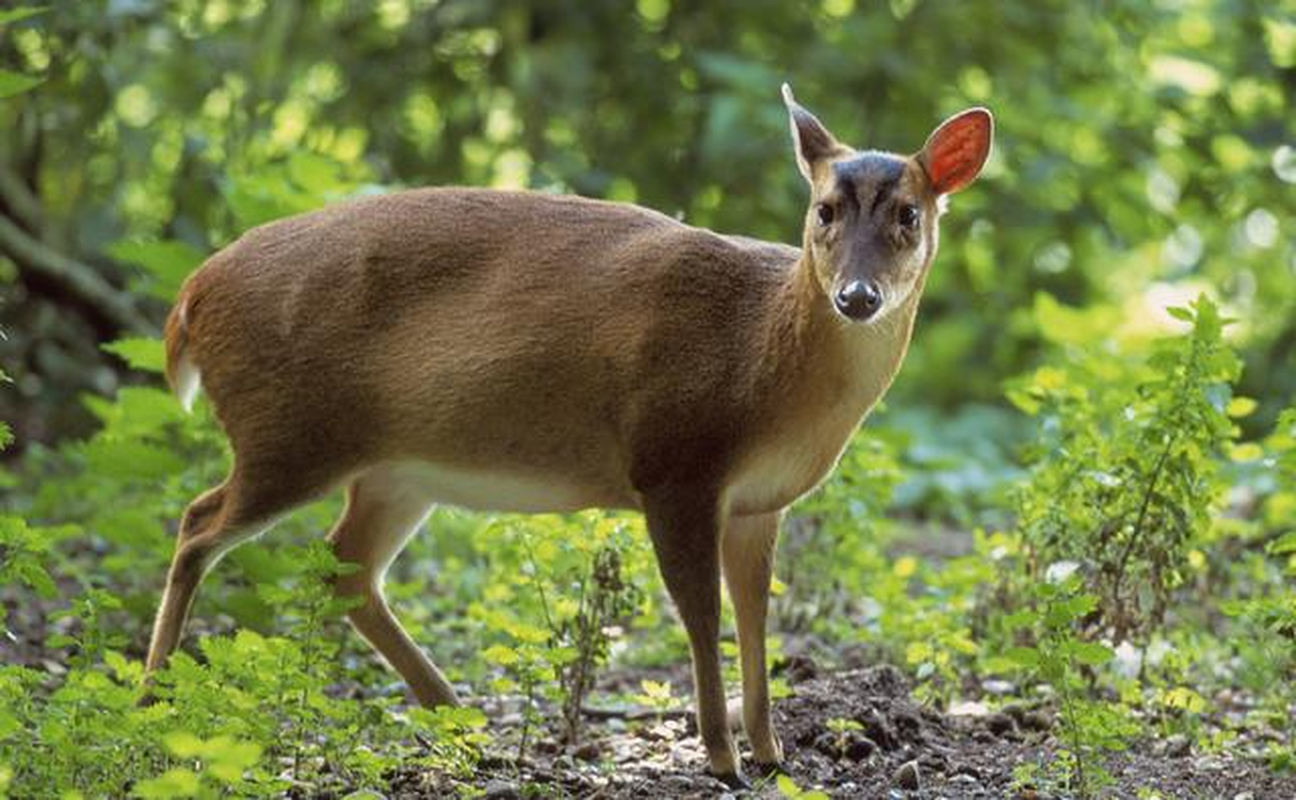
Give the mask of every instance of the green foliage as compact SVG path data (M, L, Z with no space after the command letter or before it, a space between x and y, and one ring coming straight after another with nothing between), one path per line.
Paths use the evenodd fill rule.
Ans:
M778 774L775 780L776 787L781 796L793 800L827 800L828 796L825 792L818 790L804 790L789 776L785 774Z
M57 590L46 568L46 560L53 545L59 536L69 536L76 532L74 528L52 529L31 528L22 517L0 514L0 585L22 585L30 588L40 597L53 598Z
M1266 499L1261 520L1276 532L1264 548L1272 563L1265 565L1279 576L1251 596L1228 601L1222 604L1222 610L1240 621L1239 650L1265 702L1265 711L1282 724L1289 722L1289 710L1296 701L1296 514L1291 513L1296 507L1296 408L1289 408L1281 414L1277 425L1265 442L1263 463L1271 467L1275 481L1274 490ZM1270 759L1274 766L1289 770L1296 769L1296 741L1289 737L1271 744Z
M293 785L353 787L379 786L386 770L423 750L413 739L421 736L429 744L422 756L430 765L464 774L472 768L482 743L480 711L459 709L411 713L412 727L395 720L379 702L338 699L327 691L340 672L337 636L323 636L326 621L341 610L328 584L340 568L323 544L298 553L299 572L289 588L272 593L289 618L292 638L266 638L245 629L233 637L206 637L200 645L203 662L178 652L169 667L154 678L152 704L139 707L142 667L115 649L119 638L106 631L105 613L117 607L111 595L92 590L77 603L77 635L49 646L76 645L63 682L47 695L32 691L42 679L39 673L23 667L0 667L0 763L10 765L10 790L18 797L56 797L73 791L88 796L126 796L128 786L138 796L277 796Z
M1126 707L1090 698L1085 673L1108 662L1114 656L1110 647L1081 638L1081 622L1098 607L1097 597L1083 592L1081 579L1064 568L1056 570L1052 579L1034 585L1032 595L1033 610L1016 613L1008 621L1008 625L1020 625L1034 644L1010 648L1004 657L1045 681L1057 694L1059 705L1058 722L1062 745L1041 772L1029 771L1022 777L1065 793L1072 792L1083 798L1093 797L1112 781L1101 760L1102 753L1126 749L1128 740L1140 730Z
M486 658L510 676L494 685L502 690L521 689L524 699L524 714L530 724L538 719L537 692L543 682L554 680L553 691L561 706L565 739L572 744L579 742L583 705L594 684L598 668L605 664L615 637L622 635L621 625L644 608L647 596L642 586L652 564L641 522L597 513L586 513L574 519L547 518L525 527L505 521L493 528L490 537L506 558L501 559L506 570L516 558L517 584L500 586L497 599L510 600L503 608L476 607L471 611L508 641L486 649ZM518 752L525 751L528 730L524 730Z
M409 710L409 718L430 741L427 752L418 758L424 764L433 769L461 777L470 776L480 760L483 747L492 740L483 730L487 724L486 716L478 709L467 707L441 707L435 709L413 708Z
M942 115L976 102L995 109L999 141L985 181L954 201L906 367L884 410L855 439L831 481L792 513L780 550L771 651L890 660L910 670L924 699L950 703L983 675L1017 669L1051 687L1060 749L1048 763L1023 765L1033 782L1084 795L1102 785L1102 755L1130 740L1133 707L1167 730L1192 732L1228 672L1259 700L1253 721L1285 724L1296 680L1292 521L1296 519L1296 411L1286 411L1267 440L1257 440L1296 390L1296 240L1282 234L1295 209L1296 154L1286 94L1295 54L1289 8L1248 2L1106 7L1050 2L637 5L635 12L470 0L435 3L59 3L0 12L0 213L41 249L73 261L156 324L186 277L208 254L256 224L350 196L407 185L463 183L567 191L643 203L698 224L793 242L806 192L792 165L776 88L784 78L847 143L912 150ZM416 759L438 773L469 778L489 745L478 710L395 711L396 697L353 698L352 686L380 687L387 672L341 625L330 585L340 567L318 539L339 508L335 497L294 514L258 545L236 551L206 579L196 610L208 633L156 677L153 706L137 707L144 640L184 505L224 477L230 456L206 404L185 416L157 378L165 359L155 330L117 331L91 299L49 280L7 237L0 241L0 358L16 380L0 377L0 449L19 434L22 459L0 474L0 586L7 608L35 608L51 629L39 652L0 667L0 792L15 796L267 796L383 789L383 772ZM688 648L667 615L640 521L596 514L522 519L444 511L392 572L388 595L455 681L521 695L520 751L555 717L573 742L596 675L609 664L683 662ZM1172 642L1183 654L1118 677L1104 641ZM681 702L668 682L644 680L632 701L660 712ZM1271 747L1274 766L1296 764L1290 732ZM1009 392L1022 417L998 402L1005 377L1023 373ZM776 785L786 797L817 797L783 776ZM63 676L35 670L41 659L59 661ZM1203 290L1211 299L1163 314Z
M1241 363L1223 338L1225 321L1215 304L1203 295L1189 308L1170 308L1172 316L1192 326L1190 332L1158 342L1147 361L1125 359L1100 342L1070 347L1064 364L1044 366L1014 385L1008 395L1019 408L1039 419L1039 439L1031 446L1032 474L1017 496L1019 524L1037 566L1067 559L1079 560L1099 601L1102 618L1119 640L1162 620L1173 589L1184 582L1190 549L1210 535L1212 518L1226 485L1219 472L1219 460L1237 433L1229 414L1240 406L1231 396L1231 385L1237 378ZM1042 297L1036 311L1049 321L1069 313ZM1057 323L1071 336L1075 328Z
M156 777L141 781L134 786L133 795L142 798L172 798L179 797L218 798L239 787L246 772L254 767L261 759L262 748L255 743L239 742L226 736L220 736L205 741L182 730L163 736L163 742L169 754L178 761L191 763L193 767L174 767Z

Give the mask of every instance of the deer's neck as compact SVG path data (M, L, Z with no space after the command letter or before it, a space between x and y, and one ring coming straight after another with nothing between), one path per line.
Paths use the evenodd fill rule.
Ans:
M765 333L764 349L768 378L759 389L753 434L739 463L730 499L738 513L757 513L783 508L814 487L831 471L857 426L891 385L906 351L916 313L921 285L897 308L889 310L883 318L868 324L851 323L837 316L819 285L804 255L775 298Z
M769 389L780 404L796 399L804 401L800 407L834 406L861 418L887 390L898 371L910 339L922 289L922 280L898 307L888 310L882 318L868 324L852 323L839 317L819 284L807 255L802 256L775 297L764 338L767 366L775 377Z

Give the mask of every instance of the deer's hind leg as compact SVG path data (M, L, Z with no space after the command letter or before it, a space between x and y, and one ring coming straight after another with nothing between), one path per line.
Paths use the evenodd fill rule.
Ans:
M379 467L362 474L349 486L345 511L330 536L337 559L357 565L356 571L338 577L336 588L338 596L357 600L359 604L348 611L349 620L357 632L405 679L416 699L424 706L458 705L458 698L444 675L409 636L392 613L383 595L382 586L386 570L430 512L432 504L422 486L404 480L391 469Z
M201 495L188 506L180 523L176 545L152 633L146 664L146 674L159 670L179 643L185 622L203 576L224 555L239 544L267 530L280 516L311 497L309 486L286 485L281 482L255 479L250 471L241 468L236 460L235 467L225 482Z
M284 438L279 449L245 451L231 435L235 448L234 466L225 482L201 495L190 504L182 518L166 585L155 621L146 666L146 676L160 669L179 642L185 621L202 578L218 560L236 546L266 531L291 510L323 495L335 487L348 470L346 463L320 461L303 467L300 460L290 455L300 439Z
M154 623L146 664L146 672L151 673L162 667L179 642L183 627L201 578L218 554L219 543L230 536L224 523L225 507L229 491L229 480L221 485L202 494L187 507L180 523L175 550L168 573L166 584Z

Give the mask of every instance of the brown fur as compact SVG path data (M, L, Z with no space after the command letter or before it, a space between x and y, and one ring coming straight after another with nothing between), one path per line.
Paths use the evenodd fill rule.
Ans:
M788 96L799 153L813 193L802 249L712 233L635 206L553 195L468 189L425 189L357 200L256 228L213 257L187 281L166 326L168 377L177 385L182 362L196 370L234 450L234 469L225 484L197 501L185 521L150 651L149 670L159 667L175 644L201 574L230 547L312 498L349 485L348 511L331 537L341 557L363 565L338 591L365 599L351 619L427 704L455 702L449 684L402 632L381 596L382 574L434 500L510 510L561 510L599 506L644 510L663 575L692 641L701 730L715 773L736 776L738 763L725 719L717 644L721 564L735 600L743 658L745 721L758 761L777 761L781 752L769 721L763 635L773 550L781 510L827 475L856 426L891 383L908 344L923 282L936 248L937 197L924 159L855 152L840 145ZM893 302L871 323L851 323L833 309L834 288L858 275L875 279ZM897 231L877 189L891 179L889 202L918 204L926 221L916 241ZM815 208L824 201L862 210L836 228L817 225Z

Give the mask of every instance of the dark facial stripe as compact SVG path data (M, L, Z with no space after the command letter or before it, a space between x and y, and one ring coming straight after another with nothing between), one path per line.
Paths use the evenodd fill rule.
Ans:
M882 182L877 188L872 205L870 209L870 216L876 213L879 206L888 199L899 183L899 176Z
M859 195L873 189L873 195L870 216L891 196L902 178L906 162L901 158L891 154L871 151L860 154L849 160L836 163L834 167L839 192L844 196L858 201Z

